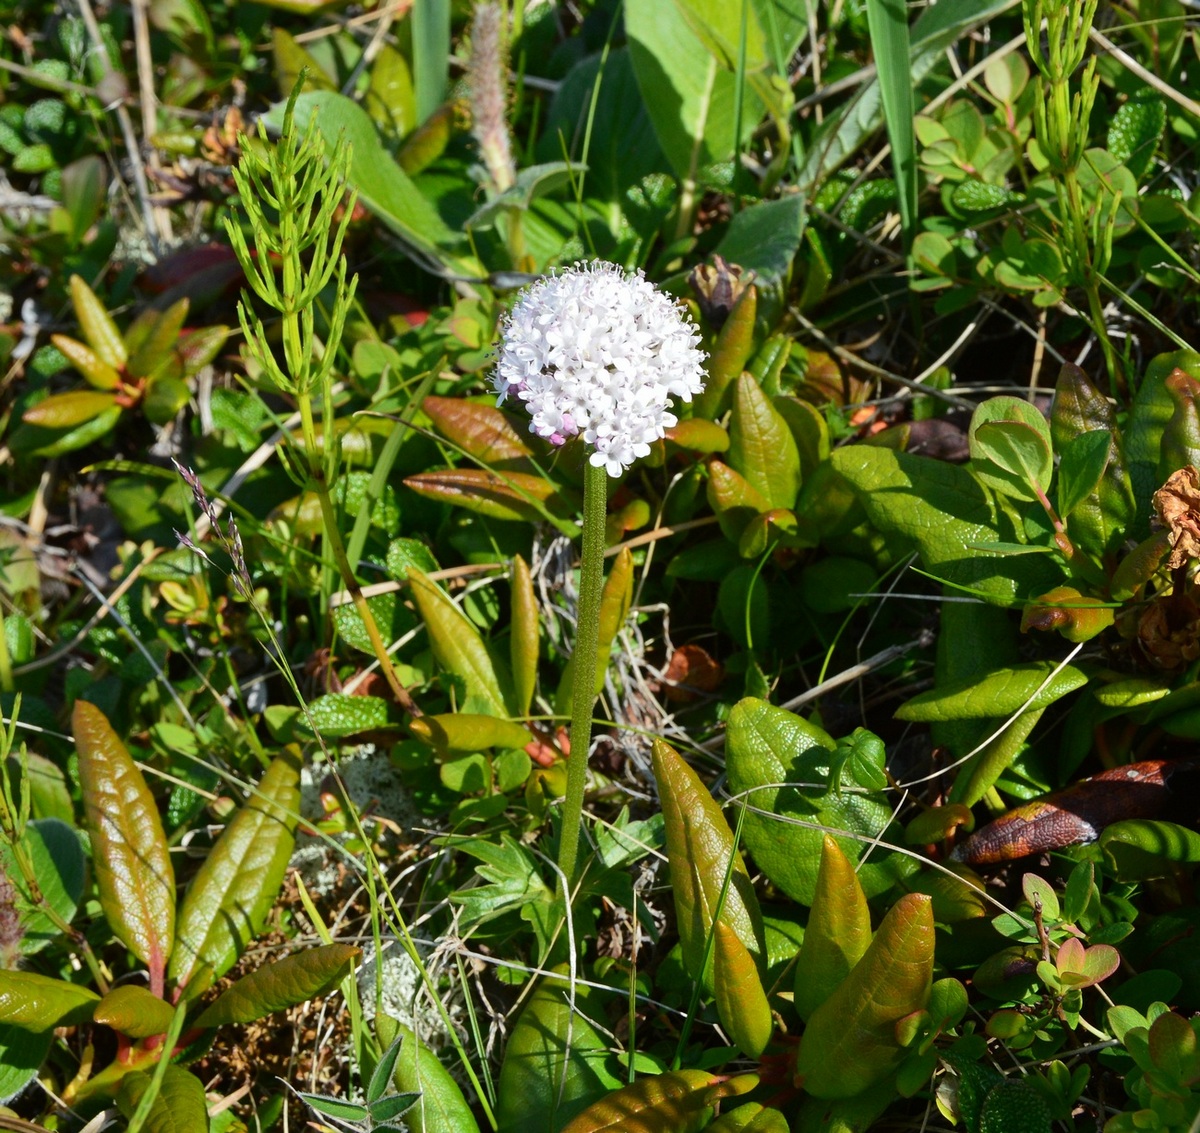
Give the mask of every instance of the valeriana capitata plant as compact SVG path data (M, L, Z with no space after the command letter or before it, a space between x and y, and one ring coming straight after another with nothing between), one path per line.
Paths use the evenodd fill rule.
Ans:
M702 391L704 352L697 347L701 337L677 303L647 281L640 272L630 275L612 263L580 263L527 287L505 322L493 381L501 401L514 394L531 414L530 430L559 446L577 435L591 451L585 466L581 560L567 782L558 863L568 885L575 881L595 690L608 477L618 477L677 421L669 409L672 396L688 402Z

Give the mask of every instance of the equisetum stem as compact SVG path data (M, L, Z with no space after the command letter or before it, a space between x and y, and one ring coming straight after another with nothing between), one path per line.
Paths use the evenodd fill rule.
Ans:
M585 465L581 560L576 639L573 654L572 706L566 792L562 815L562 827L557 864L569 886L576 881L579 840L588 761L598 661L599 617L603 583L603 568L607 491L607 474L603 466L594 466L590 462Z

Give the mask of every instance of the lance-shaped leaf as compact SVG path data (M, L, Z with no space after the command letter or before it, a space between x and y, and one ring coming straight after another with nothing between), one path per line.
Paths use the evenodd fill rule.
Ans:
M152 979L160 978L173 948L175 921L175 880L157 804L136 764L100 709L85 700L76 700L71 721L77 749L80 785L85 807L84 821L91 839L93 867L101 906L115 936L150 968Z
M403 1039L392 1080L399 1091L419 1094L414 1106L405 1113L405 1122L414 1133L479 1133L478 1125L458 1085L433 1050L419 1041L411 1029L399 1023L397 1032Z
M765 938L760 909L747 869L735 849L733 835L720 809L693 769L668 744L657 738L653 741L652 762L664 819L666 844L684 962L689 974L711 992L713 988L712 966L703 967L707 943L718 917L731 928L759 965L765 965ZM721 896L727 874L730 880L721 905Z
M498 1084L497 1113L500 1128L525 1133L554 1133L574 1116L620 1084L619 1069L609 1051L609 1044L588 1020L597 1008L582 988L576 988L575 1009L572 1013L569 981L558 974L542 978L522 1010L509 1037Z
M753 348L754 327L757 313L757 289L752 283L742 291L716 338L706 366L708 375L704 390L697 398L695 410L697 417L711 419L718 417L729 408L732 385L746 367Z
M90 347L69 336L55 334L50 337L53 343L96 391L111 391L116 389L120 380L118 372L107 363Z
M713 460L708 465L707 499L726 538L736 543L754 517L770 510L769 500L738 472L721 461Z
M78 389L49 396L26 410L21 419L28 424L47 429L65 429L74 428L114 408L115 404L114 395L100 390Z
M512 562L511 595L510 665L513 679L515 714L522 717L527 716L536 687L540 636L540 615L528 565L520 555L515 555Z
M491 748L523 748L533 740L533 736L525 726L492 716L468 713L437 714L410 719L409 729L415 736L442 752L456 754L482 751Z
M975 719L1006 716L1016 712L1042 709L1088 682L1086 674L1074 665L1059 666L1054 661L1037 661L1010 666L981 677L973 675L913 697L895 712L897 719L920 722Z
M811 911L796 965L793 1001L802 1020L810 1019L814 1011L833 994L866 952L871 940L870 913L853 865L830 836L825 835Z
M233 1023L247 1023L321 995L338 983L347 972L352 961L362 953L358 947L344 944L328 944L309 949L258 969L237 981L195 1020L197 1027L208 1028Z
M166 1033L174 1014L174 1007L142 986L130 984L116 987L107 993L95 1007L94 1021L107 1026L131 1038L138 1039Z
M448 672L462 681L465 693L464 701L458 706L461 710L503 717L509 715L491 658L479 633L436 583L415 567L410 567L407 573L418 610L425 623L435 659Z
M229 328L222 324L197 329L180 335L176 347L182 362L184 375L190 376L196 373L214 359L228 337Z
M632 555L628 548L623 548L617 555L604 585L601 597L597 649L597 669L594 693L598 695L603 688L613 642L627 617L632 599L634 567ZM573 655L568 661L555 696L555 706L557 711L569 714L573 687L574 661Z
M127 366L129 373L135 377L153 376L173 359L176 344L188 312L189 301L185 296L162 312L148 312L131 326L126 335L126 347L131 351Z
M714 925L713 974L714 995L721 1024L735 1044L748 1056L755 1058L761 1054L770 1040L773 1028L772 1012L753 957L734 930L719 918Z
M282 882L293 847L300 797L299 783L301 762L298 750L290 747L276 758L264 774L256 792L229 822L190 884L180 909L176 946L170 969L171 978L193 998L233 966L250 940L261 930Z
M76 317L85 337L100 361L116 371L124 367L127 357L126 348L120 332L103 304L83 279L76 274L70 277L70 290Z
M431 395L424 398L422 408L440 432L469 455L490 466L505 462L521 461L531 456L531 450L503 413L493 405Z
M0 1023L38 1032L60 1026L75 1025L90 1021L100 998L94 991L65 981L18 969L1 969L0 974Z
M906 894L888 911L865 954L839 988L813 1014L805 1030L797 1063L797 1076L807 1093L821 1098L848 1098L863 1092L894 1068L903 1054L896 1035L896 1024L905 1017L924 1008L930 996L934 950L934 929L931 898L918 894Z
M799 453L790 428L774 405L751 375L743 374L735 382L730 429L729 464L738 472L774 507L791 509L794 505L801 486Z
M565 514L567 508L555 486L540 476L523 472L507 471L502 473L481 469L453 469L413 474L404 480L405 485L422 496L458 506L495 519L530 522L545 519L548 513Z
M176 1066L168 1066L164 1072L159 1092L142 1127L148 1133L208 1133L209 1125L204 1088L199 1079L189 1072ZM117 1107L127 1119L133 1116L147 1090L151 1088L153 1077L149 1072L131 1071L122 1078L116 1097Z
M713 1113L712 1088L719 1078L709 1072L697 1070L680 1070L643 1078L618 1090L590 1106L561 1129L561 1133L690 1133L705 1128Z
M63 433L50 432L46 441L33 450L34 454L45 457L52 457L75 451L111 433L122 413L121 407L114 402L111 406L100 413Z

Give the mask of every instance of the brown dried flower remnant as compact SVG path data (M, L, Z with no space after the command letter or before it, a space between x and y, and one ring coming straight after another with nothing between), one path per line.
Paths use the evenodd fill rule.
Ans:
M1167 562L1168 569L1175 570L1184 566L1189 560L1200 558L1200 474L1194 466L1188 465L1172 474L1153 497L1153 504L1160 524L1167 529L1172 550Z

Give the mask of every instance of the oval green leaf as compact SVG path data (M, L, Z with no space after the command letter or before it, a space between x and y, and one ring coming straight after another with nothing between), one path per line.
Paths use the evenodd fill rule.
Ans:
M907 701L895 713L896 719L918 722L977 719L1007 716L1016 712L1042 709L1087 683L1087 675L1074 665L1066 665L1054 672L1058 665L1052 661L1039 661L1016 665L993 672L981 678L974 675L919 695Z
M167 1033L175 1011L171 1005L142 986L130 984L117 987L108 992L95 1007L94 1021L107 1026L130 1038L139 1039Z
M411 1109L406 1112L405 1121L413 1133L479 1133L479 1127L459 1086L441 1062L436 1053L419 1041L411 1029L399 1023L397 1032L404 1037L392 1077L396 1088L403 1092L414 1092L420 1095Z
M0 969L0 1023L38 1032L61 1026L77 1025L90 1021L100 997L91 989L28 971L13 969Z

